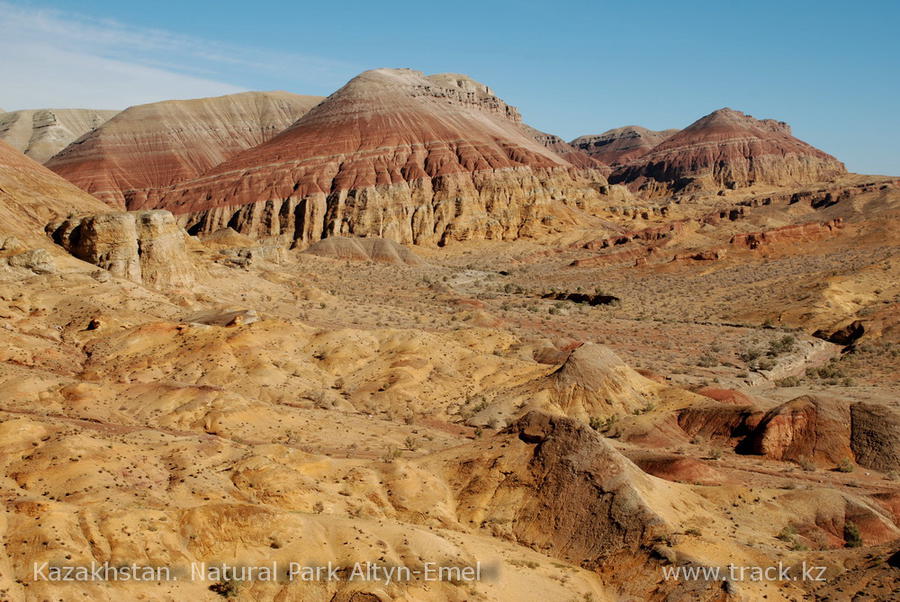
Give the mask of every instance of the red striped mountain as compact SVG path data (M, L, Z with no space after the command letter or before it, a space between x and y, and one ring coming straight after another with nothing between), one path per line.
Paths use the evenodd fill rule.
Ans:
M569 143L575 148L608 165L614 166L625 163L646 153L676 133L677 129L655 131L639 126L626 126L610 130L598 135L587 135L574 139Z
M792 136L790 127L786 123L769 119L758 120L741 112L725 108L707 115L664 141L648 152L615 170L609 179L613 183L623 183L647 196L664 196L679 191L746 187L754 184L799 185L830 179L846 171L844 165L835 158Z
M265 142L290 125L323 98L314 96L302 96L284 92L248 92L212 98L167 101L130 107L85 136L71 144L46 163L49 168L108 204L120 208L143 204L149 191L195 177L243 150Z
M427 75L407 69L376 69L356 77L272 140L243 152L196 179L165 190L147 203L147 208L164 208L183 215L182 221L192 232L209 232L227 226L253 236L280 235L301 245L329 235L377 236L405 243L442 243L448 240L472 238L510 239L572 224L586 201L597 198L597 188L606 181L600 172L580 169L535 139L522 123L518 111L501 100L488 87L460 74Z

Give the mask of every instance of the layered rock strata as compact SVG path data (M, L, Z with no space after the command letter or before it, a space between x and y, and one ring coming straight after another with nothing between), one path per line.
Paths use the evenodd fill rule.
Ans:
M438 244L470 238L513 239L574 224L585 207L598 199L599 187L606 182L600 171L579 169L526 133L517 110L494 95L491 89L465 76L453 74L427 76L407 69L381 69L362 73L271 141L239 154L196 180L163 191L147 205L173 210L192 233L211 232L227 226L251 236L282 236L303 246L327 236L377 236L403 243Z
M598 135L588 135L579 137L571 141L570 145L597 160L611 166L624 164L648 152L655 147L678 132L677 128L660 131L649 130L640 126L625 126L610 130Z
M160 102L130 107L97 129L60 152L47 163L49 168L113 207L134 209L143 207L151 191L195 177L242 151L267 141L290 125L323 98L315 96L304 96L283 92L248 92L220 97Z
M742 188L756 184L783 185L800 185L827 180L846 172L843 164L833 157L794 137L786 123L769 119L759 120L735 110L724 108L707 115L661 143L650 151L615 170L609 182L626 184L631 188L651 197L689 191Z

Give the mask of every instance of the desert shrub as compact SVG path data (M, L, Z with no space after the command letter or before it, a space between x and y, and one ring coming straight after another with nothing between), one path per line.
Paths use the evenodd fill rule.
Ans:
M796 530L793 526L789 525L783 528L776 536L777 539L787 542L791 542L796 534Z
M799 462L800 467L805 471L812 472L816 470L815 464L806 458L801 458Z
M799 378L794 376L790 376L775 382L778 387L794 387L799 386L803 381Z
M849 473L854 471L854 466L852 462L851 462L849 458L845 458L839 463L837 467L837 471L844 473Z
M826 364L818 368L815 372L818 377L822 379L836 379L846 377L843 368L838 364L836 360L833 359Z
M796 350L796 337L793 335L786 335L778 339L771 342L767 351L767 355L772 356L776 356L787 353L790 353Z
M221 581L209 586L209 590L225 598L235 598L238 596L239 582L231 580Z
M748 347L739 352L739 358L743 361L748 363L752 362L756 360L763 355L762 350L752 347Z
M383 462L391 463L401 455L401 451L397 448L389 445L382 457Z
M718 366L720 362L712 355L707 353L700 356L698 360L698 365L701 367L713 367Z
M863 543L860 531L857 525L851 521L846 521L844 527L844 538L846 547L854 548L862 546Z
M751 369L764 371L773 369L776 365L775 361L767 357L756 360L750 365Z
M686 530L685 531L685 535L694 536L698 537L702 535L701 531L699 529L695 528L690 528Z
M617 421L617 416L612 415L603 419L596 417L590 417L589 424L593 430L603 432L608 431Z

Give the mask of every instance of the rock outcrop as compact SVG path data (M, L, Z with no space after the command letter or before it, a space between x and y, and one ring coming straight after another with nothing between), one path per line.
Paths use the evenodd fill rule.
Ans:
M755 184L800 185L827 180L846 172L843 164L831 156L792 136L790 127L785 123L769 119L759 120L732 109L724 108L707 115L664 141L650 151L619 167L610 177L611 183L623 183L649 197L663 196L683 192L741 188Z
M751 434L741 444L740 451L764 455L777 460L789 460L799 462L809 462L824 466L835 466L853 458L850 442L850 413L847 406L837 401L808 396L801 396L768 411Z
M843 227L843 221L840 217L823 223L813 222L801 224L794 224L766 231L738 234L732 237L729 244L736 247L744 247L752 250L773 245L785 245L818 240L836 235Z
M29 249L18 251L10 251L7 247L11 245L8 238L6 241L0 240L0 266L12 268L19 268L37 274L50 274L57 271L55 263L50 253L45 249Z
M666 497L658 490L666 488L663 482L655 482L590 428L576 420L531 411L501 432L493 442L471 449L461 458L455 458L449 481L457 496L460 521L489 527L496 525L497 534L582 566L598 570L603 560L617 555L636 554L667 526L666 520L653 506Z
M459 74L426 75L406 69L379 69L360 74L274 139L240 154L198 178L162 192L151 204L177 213L191 233L211 232L226 226L252 236L279 235L304 245L328 236L376 236L403 243L438 244L471 238L512 239L569 226L584 217L582 209L596 199L605 179L599 172L579 169L532 138L522 128L518 111L498 98L488 87Z
M194 282L196 271L187 251L187 235L176 223L172 214L166 211L117 212L69 219L48 226L47 231L56 242L76 257L107 270L114 276L157 287L171 287L188 286Z
M660 131L655 131L639 126L625 126L610 130L598 135L588 135L579 137L571 141L570 145L580 150L595 159L613 167L626 163L646 153L678 132L677 128Z
M271 139L321 101L322 97L297 95L285 92L249 92L210 98L159 102L129 107L82 139L62 150L47 164L49 168L111 206L123 209L142 209L151 191L195 177L242 151Z
M114 110L64 109L17 110L9 113L0 112L0 139L41 164L45 162L77 139L99 127L119 112Z
M851 426L851 437L850 444L859 465L886 473L897 473L900 469L900 416L897 412L886 407L867 403L857 403L850 406Z
M370 261L393 264L420 265L424 263L421 258L412 251L393 241L379 238L359 238L331 237L315 243L305 250L305 253L328 258L361 261Z

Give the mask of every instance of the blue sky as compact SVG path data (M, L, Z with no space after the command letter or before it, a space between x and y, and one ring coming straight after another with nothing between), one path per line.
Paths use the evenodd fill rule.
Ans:
M900 174L900 35L900 1L845 2L792 0L743 2L672 1L442 2L274 1L166 2L0 0L0 107L9 110L50 106L112 108L164 99L215 95L250 89L328 95L362 70L378 67L409 67L431 73L450 71L467 74L491 86L506 101L519 107L527 123L568 139L631 123L657 129L684 126L723 105L791 123L797 136L841 158L853 172Z

